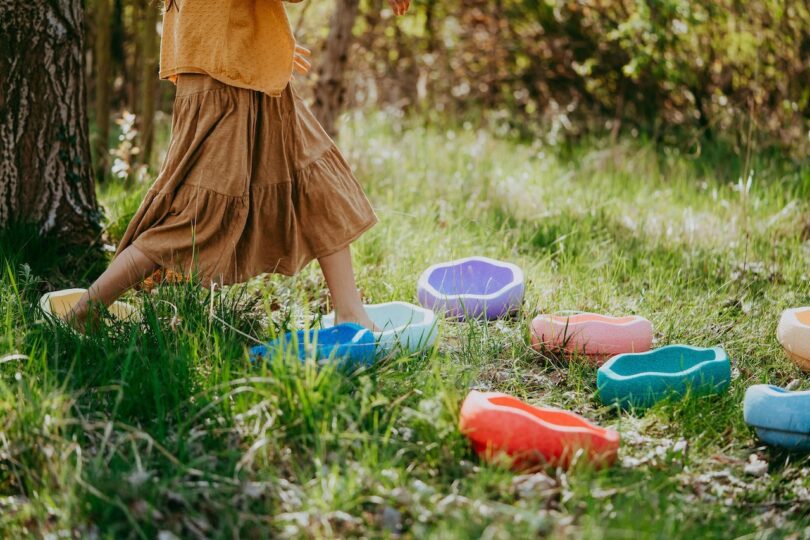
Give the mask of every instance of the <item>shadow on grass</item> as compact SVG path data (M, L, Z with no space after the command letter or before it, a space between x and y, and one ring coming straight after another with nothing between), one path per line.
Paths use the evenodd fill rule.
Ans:
M43 279L53 288L65 288L79 284L84 285L90 282L106 268L107 260L99 244L90 246L84 245L73 245L52 234L42 235L36 225L26 224L13 224L0 229L0 262L7 268L18 269L24 264L30 269L30 273Z

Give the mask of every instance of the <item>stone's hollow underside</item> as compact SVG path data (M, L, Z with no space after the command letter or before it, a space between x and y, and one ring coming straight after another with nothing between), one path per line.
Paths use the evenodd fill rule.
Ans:
M18 0L0 0L0 227L21 223L35 223L42 233L56 234L70 243L90 243L98 236L100 217L93 188L82 66L82 48L83 3L79 0L59 0L51 2L29 2Z

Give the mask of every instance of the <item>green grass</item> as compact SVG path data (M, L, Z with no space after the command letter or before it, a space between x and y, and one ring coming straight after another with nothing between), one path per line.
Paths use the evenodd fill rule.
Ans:
M754 160L751 189L738 186L740 160L726 156L694 159L637 142L581 144L561 156L546 148L496 139L483 130L426 128L374 114L357 114L343 127L342 144L382 221L354 246L359 280L366 301L415 300L416 275L430 263L477 253L512 261L525 269L529 285L523 311L515 319L485 324L443 324L440 345L431 353L390 359L354 376L281 358L253 367L247 360L248 335L261 339L313 320L329 309L329 299L316 263L294 278L268 277L215 294L189 286L165 286L152 293L130 293L126 299L143 307L145 324L111 324L84 339L40 319L35 304L44 288L65 285L66 274L49 263L49 243L24 244L21 234L0 237L4 262L0 279L0 354L21 353L29 358L0 363L0 529L3 537L54 535L153 538L165 530L181 537L314 537L513 538L526 536L625 538L784 536L810 528L810 459L763 448L741 417L745 387L761 381L810 389L810 381L786 359L773 335L782 308L810 304L810 204L810 173L788 170L769 160ZM733 361L733 381L728 394L661 404L642 414L618 413L595 400L595 369L577 358L567 363L528 349L528 322L535 313L567 309L643 314L654 323L656 344L724 345ZM456 429L460 404L470 387L504 391L531 402L570 409L623 434L620 460L613 469L515 473L479 462ZM113 240L119 237L145 189L109 184L100 189ZM747 476L743 468L753 453L770 463L766 476ZM78 271L74 279L85 284L89 272Z

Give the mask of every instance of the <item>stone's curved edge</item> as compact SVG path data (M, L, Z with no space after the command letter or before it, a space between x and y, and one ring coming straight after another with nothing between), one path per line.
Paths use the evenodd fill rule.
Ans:
M450 261L433 264L421 273L417 281L417 294L418 300L421 305L434 311L459 320L477 319L483 316L491 320L507 315L519 309L525 295L525 276L521 268L512 263L481 256L472 256ZM509 269L512 274L512 280L496 292L485 294L446 294L438 290L430 284L430 277L436 270L459 266L472 261L483 262L490 265Z
M530 323L532 346L535 350L540 350L542 346L564 350L568 353L580 353L594 358L597 362L611 356L626 353L647 352L652 344L653 332L652 323L646 318L636 315L616 317L587 312L569 316L559 316L548 314L537 315ZM595 321L592 317L598 317Z
M759 384L751 386L746 390L743 406L744 419L747 424L755 429L759 437L768 444L794 450L810 450L810 391L790 391L774 385Z
M251 347L249 354L251 362L255 362L276 354L293 353L303 362L312 357L320 364L333 361L337 361L343 367L351 368L360 365L370 366L374 361L376 356L376 345L372 332L358 324L352 323L343 323L327 329L313 329L290 332L273 340L267 344Z
M784 349L789 359L804 371L810 371L810 325L804 323L799 319L798 314L810 311L810 306L786 309L782 312L777 328L777 338Z
M672 397L681 397L689 391L704 395L723 392L729 387L731 379L731 365L725 350L721 347L704 348L685 345L671 345L641 353L628 353L615 356L597 370L597 386L600 399L605 404L617 404L623 408L631 407L647 408L662 400ZM697 352L710 350L714 352L714 358L701 361L685 369L669 373L643 370L643 358L661 354L674 349ZM630 375L620 375L613 370L614 365L628 358L640 360L641 367L639 371Z
M388 353L398 348L411 352L415 352L433 347L438 337L439 329L436 314L430 309L403 301L392 301L383 303L363 305L373 323L383 330L372 333L378 345L378 353ZM396 326L390 326L391 315L387 315L386 310L393 308L405 308L413 313L412 322ZM331 312L320 320L324 329L334 327L335 313Z
M572 412L553 408L534 407L506 394L495 392L480 392L472 390L465 399L460 412L459 428L471 441L475 449L483 459L496 461L504 454L515 460L513 466L540 464L568 466L570 462L580 451L585 451L586 458L597 466L609 465L615 460L620 443L620 436L615 430L603 428Z

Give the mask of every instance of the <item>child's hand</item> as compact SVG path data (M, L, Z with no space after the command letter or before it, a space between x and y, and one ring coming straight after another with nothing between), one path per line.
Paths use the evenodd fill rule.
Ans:
M388 0L389 5L394 12L395 15L404 15L408 11L411 1L412 0Z
M311 51L297 43L296 42L294 54L294 72L305 76L310 70L311 64L308 58L311 56Z

